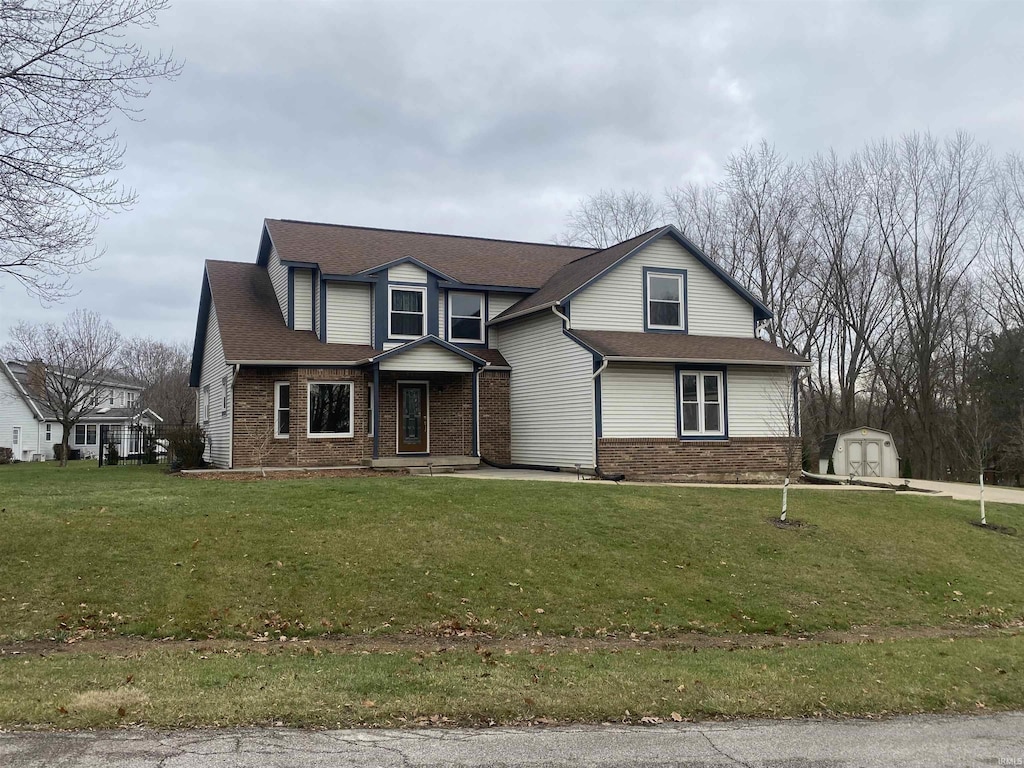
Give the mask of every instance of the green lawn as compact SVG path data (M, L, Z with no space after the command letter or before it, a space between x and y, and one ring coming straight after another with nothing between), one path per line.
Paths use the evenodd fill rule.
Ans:
M519 723L543 718L560 722L640 721L642 717L689 718L874 715L920 712L966 712L1024 708L1024 636L951 641L915 640L859 645L819 645L782 649L685 652L638 651L538 654L525 652L480 654L469 649L441 653L317 654L295 649L294 643L262 653L236 650L181 652L155 649L126 655L86 654L0 657L0 724L65 728L106 727L138 723L161 727L273 724L320 726Z
M1020 562L1024 562L1024 537L1005 536L967 525L976 515L973 504L918 496L805 490L790 493L791 515L814 527L783 531L766 522L777 507L779 491L620 486L413 478L307 479L231 482L173 477L156 468L104 467L84 462L63 470L52 464L0 466L0 639L67 638L90 632L162 638L381 633L442 633L466 627L501 637L530 632L589 636L627 632L666 635L686 631L792 634L861 625L908 627L1020 621L1024 615ZM988 519L1024 530L1024 507L992 505Z

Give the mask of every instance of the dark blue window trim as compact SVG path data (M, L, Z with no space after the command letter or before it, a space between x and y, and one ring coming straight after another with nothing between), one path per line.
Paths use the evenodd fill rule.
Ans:
M682 441L729 441L728 395L728 375L727 366L721 365L703 365L677 364L675 368L676 414L677 437ZM684 434L682 428L681 405L681 393L680 376L681 372L718 372L722 374L723 435L702 435Z
M688 291L687 270L670 268L650 267L644 266L643 271L643 319L644 331L650 333L677 333L688 334ZM649 327L648 283L650 273L655 275L662 274L672 276L681 276L681 312L682 328L678 329L654 328Z
M445 290L444 301L445 333L444 338L452 344L470 349L475 348L488 348L488 331L487 320L489 313L489 298L487 292L483 291L467 290L460 288L449 288ZM483 342L472 342L451 339L451 322L449 300L450 295L453 291L459 293L483 295L482 310L482 318Z
M326 343L327 339L327 283L321 276L320 281L320 303L319 307L320 311L320 341Z
M373 431L373 459L379 458L380 415L380 398L379 363L373 364L373 423L372 427Z
M472 374L472 440L471 455L475 457L479 457L478 444L479 423L478 384L478 380L481 367L478 365L474 365L474 370Z

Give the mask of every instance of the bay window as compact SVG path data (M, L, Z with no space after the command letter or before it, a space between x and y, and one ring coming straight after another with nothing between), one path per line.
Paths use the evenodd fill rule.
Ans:
M720 437L725 435L724 376L722 372L708 371L684 371L679 372L679 427L681 436L703 436Z
M449 317L449 340L459 342L483 343L484 339L484 294L449 291L448 295Z
M424 335L426 324L425 310L426 300L426 288L398 286L389 286L389 321L388 330L390 338L418 338Z
M317 382L308 384L307 434L309 438L340 437L353 437L353 384L349 382Z

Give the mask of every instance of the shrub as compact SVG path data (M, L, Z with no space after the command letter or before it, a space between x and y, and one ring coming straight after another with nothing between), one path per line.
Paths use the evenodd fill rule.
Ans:
M189 469L203 466L204 462L202 457L206 446L206 436L204 430L196 425L187 425L170 429L165 434L170 462L172 469Z
M111 466L117 465L119 460L119 452L117 444L112 441L108 443L107 450L107 458L106 463Z
M13 462L13 449L5 447L0 447L0 465L9 464Z

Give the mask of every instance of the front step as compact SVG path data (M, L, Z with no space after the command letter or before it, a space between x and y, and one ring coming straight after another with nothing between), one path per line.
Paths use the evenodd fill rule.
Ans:
M477 457L465 456L391 456L370 460L369 466L376 469L413 468L426 468L433 466L435 473L441 467L448 467L460 469L476 469L479 465L481 460Z
M425 467L419 466L409 467L408 471L410 475L425 475L448 474L453 474L458 469L475 469L475 467L458 468L451 466L429 466Z

